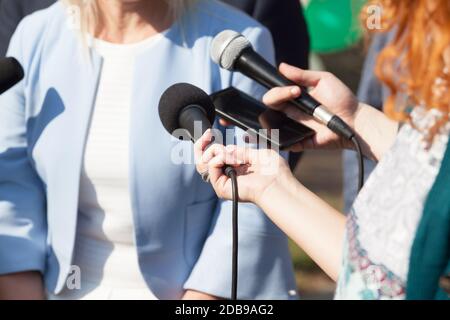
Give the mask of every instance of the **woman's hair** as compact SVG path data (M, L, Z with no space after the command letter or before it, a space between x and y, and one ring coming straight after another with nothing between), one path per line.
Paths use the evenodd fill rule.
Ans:
M390 89L391 93L384 106L385 112L394 119L403 121L409 120L408 111L413 106L422 105L429 109L437 109L442 112L442 116L428 132L430 140L448 120L450 109L450 0L370 0L368 6L377 6L381 11L381 30L367 30L371 32L395 32L394 40L380 53L375 71L379 79ZM367 29L373 28L373 24L367 24L369 12L375 12L368 7L363 12L363 18Z
M90 32L94 32L98 26L99 20L98 7L97 0L59 0L67 5L76 8L78 12L77 22L80 30L83 34ZM189 6L198 0L164 0L168 3L170 10L170 14L175 18L180 17L183 13Z

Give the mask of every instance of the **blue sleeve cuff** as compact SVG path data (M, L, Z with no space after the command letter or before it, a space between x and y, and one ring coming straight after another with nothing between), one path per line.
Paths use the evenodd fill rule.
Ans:
M4 235L0 235L0 275L10 274L14 273L30 271L38 271L43 274L45 269L45 250L37 246L32 240L28 239Z

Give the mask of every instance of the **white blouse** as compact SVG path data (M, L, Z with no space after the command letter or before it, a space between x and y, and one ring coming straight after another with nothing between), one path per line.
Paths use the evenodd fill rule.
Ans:
M135 242L133 217L129 187L129 136L130 113L135 57L142 50L147 50L157 42L162 35L158 35L139 43L128 45L113 44L98 40L94 40L94 48L103 58L102 70L95 105L91 119L90 129L84 157L84 165L81 176L79 200L79 211L74 260L74 264L81 268L81 290L65 290L56 298L69 299L157 299L148 287L140 270Z

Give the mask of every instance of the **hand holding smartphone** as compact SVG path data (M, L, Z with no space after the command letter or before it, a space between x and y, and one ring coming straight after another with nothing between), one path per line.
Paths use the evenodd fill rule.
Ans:
M315 134L313 130L287 117L284 113L267 108L263 103L243 92L231 86L230 88L222 90L211 95L213 101L215 106L217 115L234 125L246 131L254 137L258 137L260 141L266 142L268 146L273 146L283 150L292 146ZM275 134L274 129L278 129L278 134Z

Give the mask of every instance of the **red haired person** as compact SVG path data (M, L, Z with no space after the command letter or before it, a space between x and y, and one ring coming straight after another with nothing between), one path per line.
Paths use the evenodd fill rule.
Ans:
M215 145L205 150L211 135L208 131L196 145L196 153L201 160L197 166L200 173L208 170L211 182L220 198L231 198L231 183L221 170L225 164L237 166L240 201L256 203L287 234L315 260L328 275L338 281L336 299L448 299L448 284L450 244L450 149L448 145L450 126L450 2L446 0L385 1L379 0L368 4L382 6L383 31L396 30L395 38L380 55L376 69L377 76L390 88L390 96L384 107L386 114L359 102L345 85L330 73L306 71L282 64L279 71L300 86L312 87L311 95L351 125L362 143L364 155L379 162L377 167L354 203L349 216L345 217L308 190L293 177L284 161L272 150L252 150L232 146L226 147ZM300 87L273 88L263 99L268 106L284 112L290 117L313 128L318 134L294 149L299 150L314 148L351 148L352 146L287 103L300 94Z

